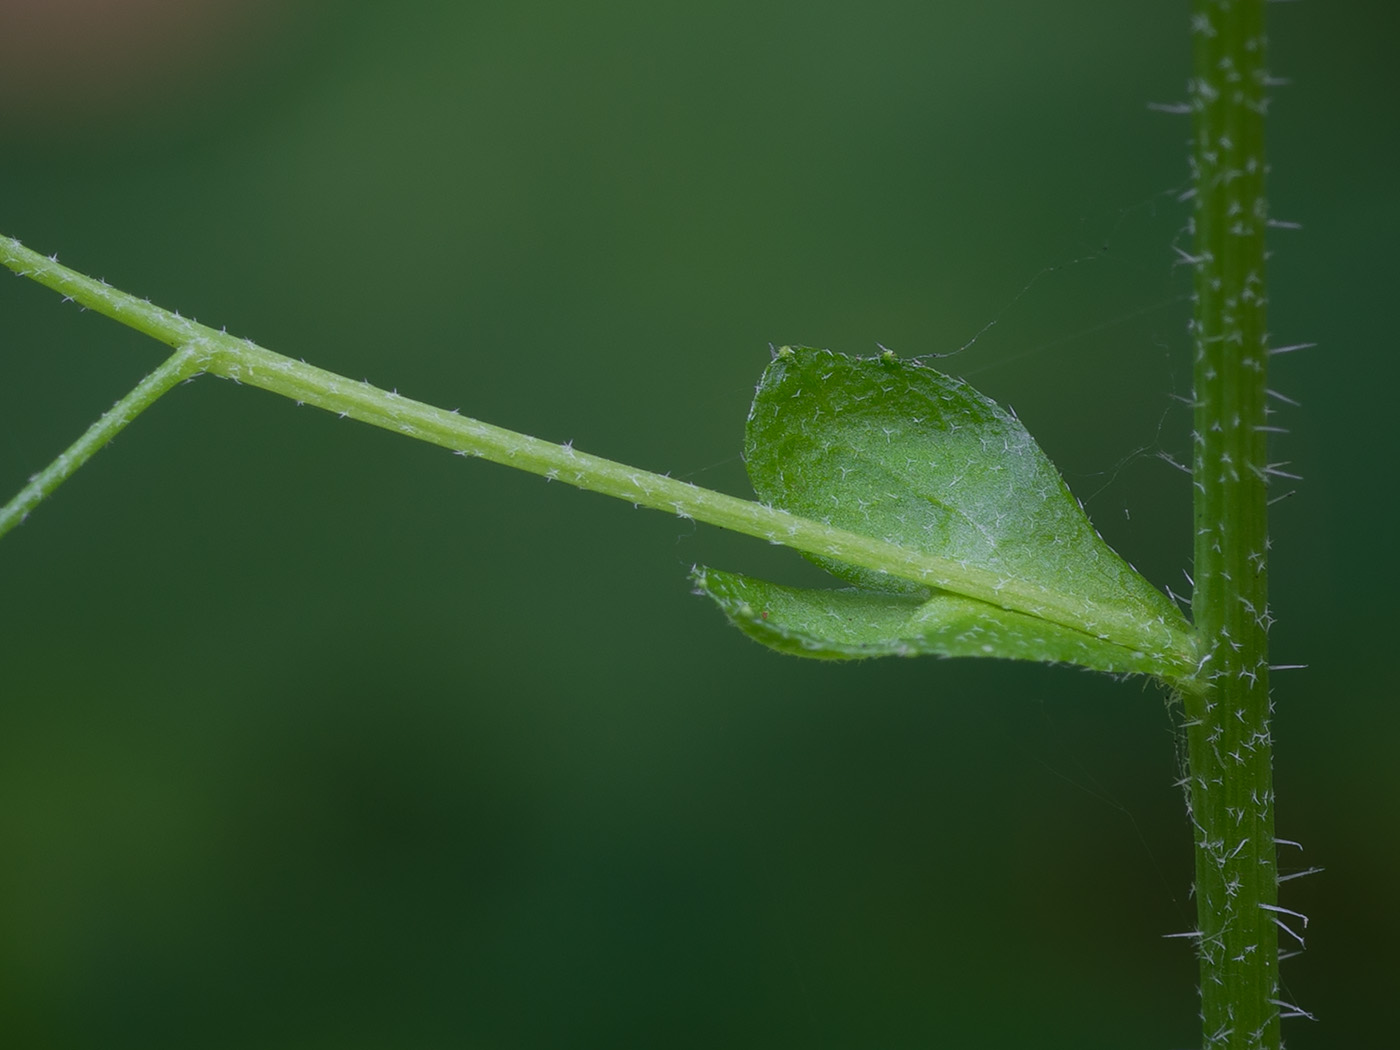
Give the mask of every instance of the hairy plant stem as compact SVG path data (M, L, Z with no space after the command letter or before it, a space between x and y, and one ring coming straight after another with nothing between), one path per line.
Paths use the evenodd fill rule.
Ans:
M1209 1050L1277 1050L1280 1044L1279 1018L1293 1009L1279 1001L1278 922L1292 919L1278 911L1267 635L1270 619L1267 603L1267 439L1265 242L1268 220L1265 187L1264 123L1267 100L1264 0L1196 0L1193 4L1194 73L1191 85L1193 128L1195 311L1193 320L1195 424L1195 535L1193 613L1202 648L1201 691L1185 697L1188 759L1187 800L1195 832L1200 974L1204 1046Z
M69 269L8 238L0 237L0 263L90 308L175 347L176 355L94 426L52 466L0 512L0 535L54 488L134 415L180 379L205 371L462 453L479 457L624 500L977 599L1049 620L1148 655L1157 665L1159 677L1188 689L1197 661L1195 637L1186 625L1048 589L1020 579L844 530L759 503L744 500L482 422L308 365L174 314Z
M0 537L25 519L30 510L55 490L98 450L109 442L136 417L175 385L198 374L202 369L202 356L187 348L178 350L89 427L81 437L29 481L11 501L0 508Z

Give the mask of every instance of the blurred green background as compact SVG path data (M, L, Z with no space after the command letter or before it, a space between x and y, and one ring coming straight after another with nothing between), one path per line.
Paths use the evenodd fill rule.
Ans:
M924 660L824 666L775 655L748 642L687 586L696 561L798 581L813 574L797 555L433 449L210 378L159 403L0 545L0 1042L13 1047L1186 1047L1198 1044L1190 947L1190 859L1171 722L1157 690L1062 668ZM914 354L968 349L941 363L1017 409L1116 547L1157 584L1184 591L1190 551L1189 481L1157 455L1188 456L1187 272L1172 265L1184 222L1186 119L1148 108L1184 98L1189 46L1182 3L504 3L64 2L0 6L0 230L116 285L284 352L484 419L744 495L741 425L770 340ZM1285 885L1284 904L1312 914L1308 954L1285 964L1288 995L1321 1019L1286 1023L1290 1048L1375 1044L1393 1033L1400 814L1394 650L1394 301L1397 221L1393 6L1343 1L1271 7L1276 99L1271 127L1274 214L1305 227L1275 238L1270 319L1278 342L1321 345L1277 360L1272 385L1296 399L1276 456L1307 477L1274 522L1275 660L1311 665L1276 679L1279 830L1327 873ZM160 346L8 276L0 278L0 486L6 498L162 358Z

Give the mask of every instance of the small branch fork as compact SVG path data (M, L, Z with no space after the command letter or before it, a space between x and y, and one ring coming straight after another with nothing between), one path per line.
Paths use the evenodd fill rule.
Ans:
M185 347L178 350L105 413L75 442L29 481L10 502L0 508L0 537L22 522L33 508L73 474L84 462L109 442L143 411L174 386L199 374L207 363L208 355L193 347Z
M630 502L969 597L1084 632L1148 657L1154 674L1183 691L1191 691L1197 662L1196 641L1186 622L1065 593L990 569L844 530L764 504L729 496L672 478L478 421L297 361L164 310L70 269L0 236L0 263L76 302L172 346L177 352L0 511L0 534L19 523L32 507L153 401L183 379L205 371L464 454L479 457Z

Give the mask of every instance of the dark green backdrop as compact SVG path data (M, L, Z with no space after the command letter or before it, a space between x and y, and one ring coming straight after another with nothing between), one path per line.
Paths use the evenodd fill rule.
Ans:
M204 378L161 402L0 545L0 1042L13 1047L1183 1047L1195 1045L1194 962L1188 946L1190 855L1170 722L1157 690L1062 668L927 660L835 666L778 657L748 642L687 586L692 562L805 579L798 556L415 444L234 385ZM1157 455L1187 456L1186 272L1172 264L1183 239L1186 120L1148 107L1183 99L1189 51L1184 5L1119 3L299 4L238 4L11 5L0 16L0 229L93 275L281 351L491 421L742 494L741 425L770 340L914 354L970 348L943 363L1021 413L1112 543L1158 584L1187 589L1190 482ZM1394 440L1396 17L1380 4L1335 2L1271 7L1278 91L1271 129L1274 213L1305 226L1275 238L1271 318L1278 342L1322 345L1278 360L1273 385L1296 400L1277 454L1308 479L1275 510L1276 661L1312 665L1276 681L1279 830L1327 873L1286 885L1285 904L1312 914L1308 955L1285 964L1289 994L1322 1020L1288 1022L1291 1048L1376 1044L1394 1031L1397 847ZM0 278L0 489L10 494L161 358L160 347L18 279Z

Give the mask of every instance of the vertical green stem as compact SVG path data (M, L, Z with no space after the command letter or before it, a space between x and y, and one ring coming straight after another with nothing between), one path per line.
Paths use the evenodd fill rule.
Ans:
M1267 495L1265 238L1268 222L1265 186L1264 122L1266 103L1264 0L1193 0L1194 76L1190 86L1193 118L1195 313L1193 322L1195 410L1195 584L1193 610L1204 656L1201 693L1187 697L1188 795L1196 839L1196 885L1204 1046L1209 1050L1276 1050L1280 1046L1278 964L1277 879L1267 643Z

